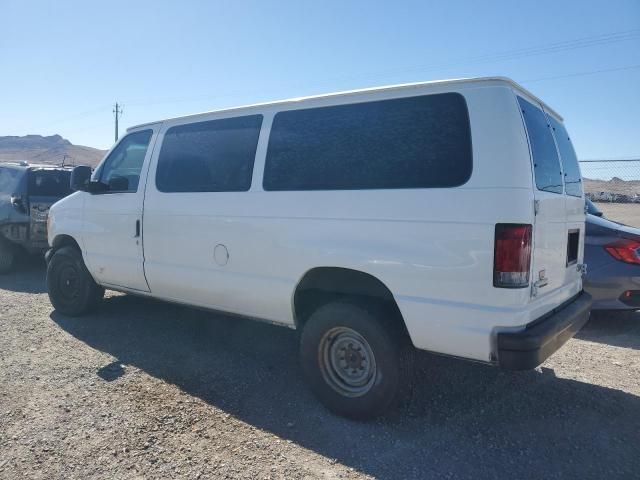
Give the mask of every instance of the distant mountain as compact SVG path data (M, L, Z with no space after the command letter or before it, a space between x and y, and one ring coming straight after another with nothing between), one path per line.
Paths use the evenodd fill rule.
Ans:
M96 166L104 156L107 151L84 146L74 145L59 135L46 136L36 135L27 135L25 136L0 136L0 162L9 161L26 161L30 163L43 163L60 165L65 158L65 164L85 165Z
M604 180L584 178L584 190L589 193L600 193L605 192L609 193L631 195L640 194L640 180L628 180L626 181L618 177L614 177L610 180Z

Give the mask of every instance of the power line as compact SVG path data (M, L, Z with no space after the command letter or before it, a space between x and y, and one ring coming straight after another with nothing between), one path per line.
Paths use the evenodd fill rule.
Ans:
M424 72L432 70L515 60L528 57L555 53L631 40L640 37L640 29L616 32L535 46L458 59L456 61L437 64L427 64L347 76L337 77L323 81L319 85L344 80L364 77L371 78L406 72ZM251 94L265 94L264 90L247 91L243 90L214 96L202 95L195 97L186 97L170 100L148 101L129 103L130 105L141 106L187 102L198 100L207 100ZM539 78L521 81L521 83L529 83L562 78L575 77L640 68L640 64L630 66L573 73L563 75ZM96 114L104 110L105 106L79 113L53 122L49 125L64 122L68 120ZM116 103L113 109L115 120L115 139L118 140L118 121L122 113L122 106ZM285 89L281 88L269 92L282 91ZM288 89L294 88L289 85Z
M420 65L338 77L324 80L319 85L338 81L365 77L372 78L407 72L424 72L441 69L472 65L478 65L503 61L515 60L528 57L567 51L640 38L640 29L625 31L615 32L536 46L481 55L472 57L462 58L452 62ZM129 105L143 106L186 102L198 100L223 98L240 94L256 93L264 95L265 90L249 92L245 91L230 92L216 96L202 95L195 97L186 97L167 100L134 102ZM534 81L540 81L543 79L535 79ZM277 91L283 91L280 87Z
M578 72L554 76L545 77L541 77L533 79L519 80L518 83L525 84L533 83L543 81L567 78L586 76L604 73L640 69L640 65L631 65L629 66L617 67L606 69L602 69ZM164 101L140 103L134 103L133 105L139 106L186 102L202 99L210 99L214 98L218 99L234 95L232 94L226 94L213 97L203 96Z
M451 62L447 62L436 64L407 67L376 72L374 76L408 72L420 72L471 65L475 65L520 59L528 57L573 50L630 40L640 37L640 29L598 35L594 36L530 47L464 58ZM363 76L359 74L358 77Z
M619 67L607 69L594 70L590 71L573 73L555 76L545 77L529 80L523 80L519 83L531 83L548 80L552 80L566 78L584 76L592 75L601 73L605 73L619 71L636 69L640 68L640 65L630 65L632 66Z

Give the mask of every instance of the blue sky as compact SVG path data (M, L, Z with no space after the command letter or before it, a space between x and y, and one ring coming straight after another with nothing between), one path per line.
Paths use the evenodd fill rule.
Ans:
M0 135L51 134L58 133L77 144L107 148L113 143L112 105L116 100L124 104L122 127L173 116L250 103L371 86L467 76L502 75L515 79L559 111L564 117L580 158L640 157L640 0L514 2L510 1L292 1L111 1L105 2L0 0Z

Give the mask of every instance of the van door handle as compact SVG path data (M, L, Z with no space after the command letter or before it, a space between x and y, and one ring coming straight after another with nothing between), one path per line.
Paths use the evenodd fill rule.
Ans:
M140 236L140 220L136 220L135 229L135 233L134 238L139 238Z

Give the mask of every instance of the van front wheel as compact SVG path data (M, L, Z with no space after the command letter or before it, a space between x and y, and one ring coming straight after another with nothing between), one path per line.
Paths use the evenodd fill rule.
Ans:
M56 311L69 316L79 316L87 313L99 303L104 296L104 289L95 283L84 263L80 252L75 247L63 247L55 252L48 265L46 282L50 300Z
M301 363L311 389L325 406L336 414L357 419L368 419L382 414L393 405L399 396L404 378L402 362L403 352L403 343L396 324L383 317L385 309L374 309L354 303L332 302L322 306L313 313L305 324L301 337Z

